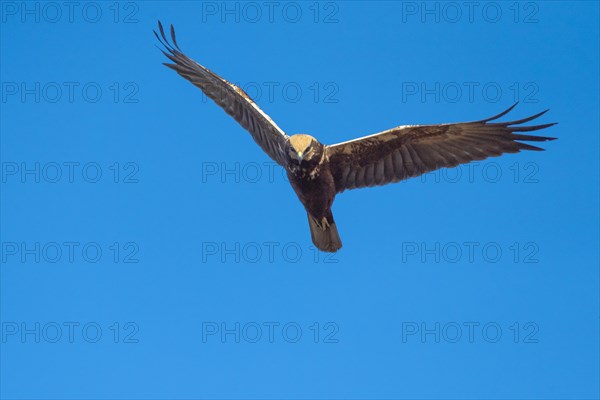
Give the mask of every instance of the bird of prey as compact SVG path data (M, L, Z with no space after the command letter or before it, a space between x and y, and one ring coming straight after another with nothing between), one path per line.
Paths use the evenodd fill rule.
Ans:
M470 122L428 125L399 126L376 134L332 145L326 145L308 134L287 135L255 103L241 88L229 82L184 54L177 43L173 26L170 27L171 41L170 43L159 20L158 27L160 34L153 32L166 51L161 50L173 63L164 63L199 88L247 130L264 152L286 170L290 183L307 212L312 241L318 249L328 252L335 252L343 246L332 214L332 206L335 196L347 189L370 187L396 182L442 168L456 167L460 164L524 150L544 150L523 141L538 142L556 139L521 133L548 128L556 123L528 126L521 125L539 117L548 110L539 113L530 117L508 122L495 122L514 108L516 104L499 114L486 119Z

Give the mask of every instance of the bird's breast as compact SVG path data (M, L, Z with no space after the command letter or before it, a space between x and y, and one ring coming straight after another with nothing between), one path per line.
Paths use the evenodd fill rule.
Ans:
M310 170L300 170L296 174L288 170L288 178L294 190L305 207L312 215L320 215L330 208L336 193L333 177L326 165L322 165Z

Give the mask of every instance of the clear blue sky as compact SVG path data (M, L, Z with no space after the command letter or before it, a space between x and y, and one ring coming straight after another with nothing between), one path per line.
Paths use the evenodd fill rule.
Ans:
M599 397L598 149L599 145L599 10L597 2L478 2L474 3L360 2L287 3L155 2L26 3L1 2L1 322L1 397L6 398L307 398L531 398L590 399ZM189 56L246 89L286 133L311 133L327 145L400 125L469 121L491 116L520 101L508 118L523 118L550 107L540 123L560 122L543 133L560 139L542 145L547 151L508 155L384 187L346 192L336 197L334 212L344 247L332 257L313 250L304 210L281 173L240 126L189 83L165 67L152 32L158 19L176 25L179 44Z

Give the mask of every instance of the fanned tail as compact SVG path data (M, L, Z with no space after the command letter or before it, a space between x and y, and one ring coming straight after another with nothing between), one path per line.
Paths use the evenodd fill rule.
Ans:
M336 252L343 246L335 223L331 214L329 217L324 218L324 221L319 221L308 213L308 217L312 241L319 250L327 252Z

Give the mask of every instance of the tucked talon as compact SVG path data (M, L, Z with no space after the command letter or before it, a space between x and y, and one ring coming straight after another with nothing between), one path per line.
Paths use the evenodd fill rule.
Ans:
M322 229L320 222L319 223L318 219L310 217L312 218L312 219L319 229Z

